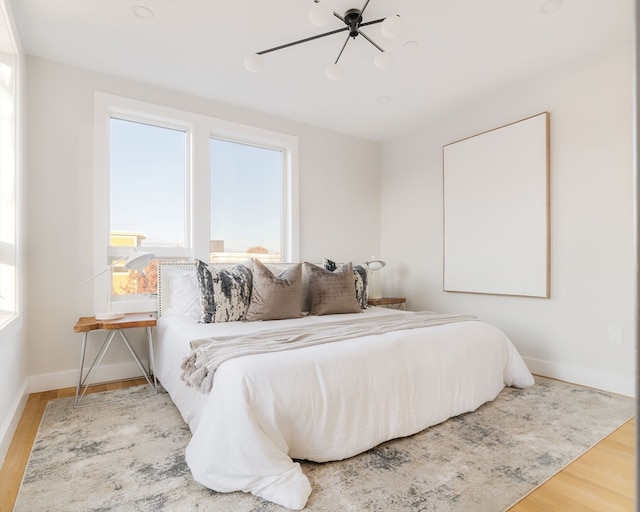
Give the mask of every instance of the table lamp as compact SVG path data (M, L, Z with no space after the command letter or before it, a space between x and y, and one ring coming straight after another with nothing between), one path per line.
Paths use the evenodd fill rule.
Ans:
M121 258L116 260L111 264L86 280L82 283L85 284L107 271L111 277L114 266L124 261L123 269L128 271L131 270L142 271L151 261L155 255L149 252L145 252L135 249L125 258ZM111 311L111 284L107 285L107 303L109 308L109 312L100 312L95 314L96 320L113 320L123 318L126 314ZM112 278L109 282L112 283Z
M378 259L374 256L372 256L372 259L366 262L367 267L370 272L369 277L370 275L371 288L371 292L368 296L373 299L378 299L382 297L382 295L377 293L375 283L375 272L383 268L386 264L386 262Z

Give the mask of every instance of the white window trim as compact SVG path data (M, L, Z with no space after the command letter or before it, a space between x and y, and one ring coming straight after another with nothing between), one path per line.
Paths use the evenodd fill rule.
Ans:
M202 115L96 91L94 97L94 148L93 221L94 229L93 252L93 273L108 266L109 227L109 125L111 116L133 120L157 122L158 125L187 130L190 146L187 150L191 164L191 175L187 182L187 194L186 203L189 213L187 222L188 248L183 251L172 249L154 250L157 256L181 256L209 261L209 141L211 137L222 138L281 150L286 171L283 181L283 223L282 227L283 261L299 261L298 140L295 136ZM156 311L157 298L136 299L118 300L118 310L126 312ZM108 309L107 299L108 278L93 280L94 292L94 311L100 311Z
M10 46L13 53L15 78L13 84L14 113L10 129L13 136L13 145L3 150L11 152L12 161L10 167L13 172L14 214L14 242L13 247L0 241L0 251L2 255L2 261L13 265L15 269L15 278L13 292L13 306L10 311L0 311L0 331L6 332L10 330L19 329L22 325L23 295L23 224L22 175L23 160L22 156L23 146L23 126L22 122L23 112L23 52L18 39L14 19L11 12L5 2L0 2L0 8L1 26L6 29L4 35L5 40Z

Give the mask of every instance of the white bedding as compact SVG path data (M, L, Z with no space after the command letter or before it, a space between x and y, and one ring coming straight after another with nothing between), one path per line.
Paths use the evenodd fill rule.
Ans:
M189 341L216 335L245 334L281 326L317 324L335 320L335 315L260 322L232 322L217 324L199 324L193 319L165 316L159 319L156 337L157 375L189 425L193 436L187 448L186 459L195 480L218 492L245 491L294 510L303 509L312 489L295 458L319 462L343 459L365 451L389 439L410 435L459 414L471 411L496 397L504 386L529 387L534 381L525 364L507 337L497 328L477 320L388 333L274 353L250 355L226 361L217 370L211 392L204 394L185 385L181 378L180 364L190 353ZM379 308L369 308L360 313L339 316L342 318L406 313Z

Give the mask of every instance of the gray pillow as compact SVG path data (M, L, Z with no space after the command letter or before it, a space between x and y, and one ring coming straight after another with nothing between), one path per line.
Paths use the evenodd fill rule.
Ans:
M348 263L331 272L313 264L306 262L303 265L309 281L309 295L310 299L309 314L316 315L354 313L362 311L355 294L354 277L352 264Z
M368 306L368 275L367 268L363 265L357 265L353 267L355 289L356 291L356 298L360 305L361 309L366 309ZM337 264L332 260L324 257L323 262L323 266L326 270L333 271L337 270Z
M218 269L208 267L206 263L196 260L196 270L200 292L202 315L201 322L210 323L236 321L244 319L250 301L252 285L252 277L251 270L244 265L240 264Z
M254 258L252 262L253 266L253 286L251 294L251 298L245 319L249 321L264 320L274 320L301 317L302 313L301 307L302 301L302 265L298 264L284 270L277 277L259 260Z

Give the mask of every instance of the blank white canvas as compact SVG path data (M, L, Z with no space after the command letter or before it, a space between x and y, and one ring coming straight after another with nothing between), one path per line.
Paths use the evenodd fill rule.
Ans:
M542 114L453 143L443 147L444 221L444 291L544 297L549 297L549 245L548 241L549 209L548 167L549 113Z

